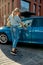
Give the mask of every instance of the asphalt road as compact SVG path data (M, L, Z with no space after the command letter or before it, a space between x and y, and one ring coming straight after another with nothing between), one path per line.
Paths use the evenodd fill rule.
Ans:
M25 46L26 47L22 46L17 47L18 51L16 56L10 54L11 49L11 45L4 45L0 44L0 65L43 65L43 48L38 48L36 44L36 48L34 45L34 47L30 46L29 47Z

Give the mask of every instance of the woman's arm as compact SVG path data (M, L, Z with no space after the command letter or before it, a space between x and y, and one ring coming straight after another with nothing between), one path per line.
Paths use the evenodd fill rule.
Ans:
M23 22L21 20L19 16L15 16L17 17L15 18L18 23L23 27L25 27Z
M25 27L23 22L20 22L20 25L23 27Z
M11 25L9 17L7 20L7 26L10 27Z

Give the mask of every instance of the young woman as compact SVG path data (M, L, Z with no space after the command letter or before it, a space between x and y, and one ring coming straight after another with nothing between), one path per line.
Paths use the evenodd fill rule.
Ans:
M17 8L14 9L14 10L7 20L8 21L7 25L9 25L9 22L11 26L11 30L12 40L12 48L11 53L15 55L16 55L16 48L19 37L20 31L19 33L20 30L18 26L19 26L19 24L23 26L24 28L24 25L21 21L20 16L19 18L20 12L21 11Z

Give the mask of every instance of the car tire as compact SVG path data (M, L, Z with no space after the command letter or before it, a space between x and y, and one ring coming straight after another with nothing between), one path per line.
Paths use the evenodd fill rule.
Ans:
M8 38L6 34L4 33L0 33L0 43L5 44L8 42Z

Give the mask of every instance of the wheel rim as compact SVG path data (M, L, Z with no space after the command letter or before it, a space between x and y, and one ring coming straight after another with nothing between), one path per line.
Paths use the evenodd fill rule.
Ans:
M0 42L3 43L7 43L7 36L5 34L1 34L0 37Z

